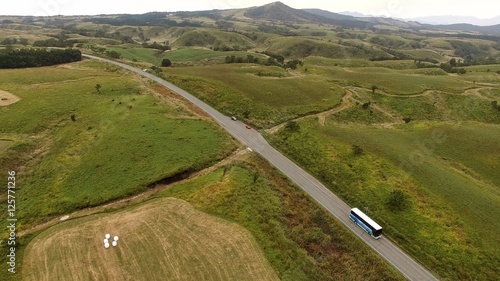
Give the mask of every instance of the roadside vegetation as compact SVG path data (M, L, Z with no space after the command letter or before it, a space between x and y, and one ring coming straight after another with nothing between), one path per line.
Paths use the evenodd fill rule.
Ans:
M236 161L200 177L168 187L158 195L162 197L176 197L190 202L195 208L238 224L250 231L281 280L351 280L355 279L372 280L404 280L398 273L356 238L340 223L336 221L301 191L261 159L251 155L244 160Z

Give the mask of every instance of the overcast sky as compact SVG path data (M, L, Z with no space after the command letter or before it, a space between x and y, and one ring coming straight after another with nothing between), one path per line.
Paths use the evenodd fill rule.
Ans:
M27 0L7 1L3 0L0 9L0 15L35 15L39 16L48 15L84 15L130 13L143 13L153 11L185 11L238 8L264 5L275 1L269 0L185 0L180 1L156 0ZM474 16L480 18L492 18L500 14L496 0L329 0L325 1L309 0L282 0L282 2L294 8L318 8L335 12L341 12L345 11L358 12L369 15L382 15L397 18L409 18L438 15Z

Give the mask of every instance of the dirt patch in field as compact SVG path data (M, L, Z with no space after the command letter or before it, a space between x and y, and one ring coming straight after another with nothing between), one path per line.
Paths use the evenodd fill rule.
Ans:
M24 252L22 280L172 280L279 280L250 233L240 226L196 210L187 202L172 197L153 200L139 206L110 214L100 214L62 223L43 232L33 239ZM118 246L104 249L103 240L106 233L119 236Z
M20 99L20 98L8 92L1 90L0 91L0 106L7 106L14 103L18 102Z

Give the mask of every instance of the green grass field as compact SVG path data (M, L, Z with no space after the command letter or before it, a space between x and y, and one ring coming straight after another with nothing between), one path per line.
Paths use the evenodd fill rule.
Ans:
M406 74L397 70L380 67L369 67L342 69L338 67L334 68L328 67L314 67L312 72L329 77L335 81L344 85L351 85L360 86L369 89L374 85L379 89L387 93L399 95L406 95L419 94L426 90L436 90L454 93L460 93L473 86L470 82L465 81L459 77L447 75L416 75Z
M13 142L9 140L0 140L0 155L7 151L13 144Z
M250 231L281 280L403 280L403 277L350 233L345 227L330 216L301 191L261 159L253 156L244 160L234 162L205 175L168 187L158 195L162 197L176 197L190 202L195 208L241 225Z
M178 68L167 69L163 73L165 78L205 100L226 114L238 116L242 119L246 119L257 126L266 127L300 116L315 112L319 112L334 107L339 104L340 100L344 93L343 89L321 77L292 76L282 68L244 64L242 65L221 65L200 67Z
M154 65L159 65L164 57L166 57L164 51L158 51L153 49L138 47L130 47L126 48L120 47L109 47L108 50L115 51L121 54L123 58L130 60L135 60L137 61L150 63Z
M107 48L121 54L124 59L150 63L154 65L160 65L162 60L166 58L170 59L175 65L194 65L204 63L204 64L211 63L211 64L224 62L226 56L232 56L245 58L250 54L254 56L254 57L263 58L263 56L258 54L241 51L229 51L225 52L221 51L214 51L209 49L195 48L182 48L165 52L152 49L137 47L125 47L115 46Z
M2 167L12 169L23 166L23 177L18 178L21 188L18 192L18 213L21 229L54 216L144 191L149 184L180 173L194 171L210 165L229 154L235 146L232 140L216 125L191 111L187 105L172 99L154 97L148 89L149 85L139 81L131 75L106 64L87 61L58 67L0 71L0 82L3 88L23 98L20 102L0 109L1 135L24 136L20 141L23 145L17 150L5 155ZM14 155L21 152L17 163L7 156ZM102 85L98 92L95 87L96 83Z
M279 280L252 236L248 231L237 225L198 211L184 201L171 198L150 200L146 203L109 214L100 214L65 222L46 230L35 237L26 248L23 261L22 280L50 281L81 280L202 280L213 278L220 280ZM118 246L106 249L102 246L105 233L119 236Z
M250 54L254 56L254 57L263 58L263 56L258 54L241 51L229 51L225 52L221 51L215 51L207 49L193 48L183 48L175 50L169 51L165 54L165 57L170 59L171 61L175 63L198 62L204 60L209 60L213 62L223 62L226 56L233 56L246 58Z
M370 209L369 213L386 229L386 234L424 264L435 271L442 280L461 280L465 279L490 280L494 277L498 262L500 243L496 232L500 225L496 219L500 214L497 207L500 203L500 194L497 187L499 180L497 173L500 162L495 152L500 146L500 131L498 126L474 123L454 126L449 124L417 123L397 129L384 129L354 125L337 125L319 126L314 118L300 123L301 133L282 132L271 140L295 160L314 174L351 205ZM404 211L392 211L386 203L393 189L402 191L408 203ZM364 155L354 156L350 146L357 144L365 151Z

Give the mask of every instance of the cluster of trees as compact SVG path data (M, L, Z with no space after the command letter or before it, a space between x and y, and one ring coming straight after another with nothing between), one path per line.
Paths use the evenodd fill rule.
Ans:
M380 48L387 54L375 55L370 58L371 61L375 61L394 60L410 60L414 59L413 57L409 55L395 50L390 48Z
M288 29L287 28L274 25L264 24L262 24L258 26L258 30L265 33L271 33L280 35L285 36L297 36L297 33L293 32Z
M440 64L440 68L449 73L453 73L464 74L466 73L466 70L464 68L460 68L457 66L460 66L465 65L458 61L453 58L449 61L449 62Z
M480 48L474 44L470 43L471 42L466 42L455 40L454 40L449 41L449 42L455 50L454 54L459 57L463 57L466 61L468 60L472 60L487 56L487 52L489 47L485 45L486 49L485 50Z
M172 20L168 19L165 13L161 12L150 12L150 13L130 15L132 14L125 14L117 16L112 18L98 17L87 18L82 21L92 22L98 24L107 24L119 26L127 25L134 26L152 26L156 25L169 26L180 26L201 27L202 23L200 22L193 22L186 20L179 22Z
M425 58L414 59L415 66L418 68L434 68L438 67L435 65L439 63L437 60L430 58L427 57Z
M119 59L123 56L120 53L113 50L106 50L105 52L106 56L111 57L109 58Z
M239 45L235 45L231 47L224 44L219 43L221 42L216 41L214 44L213 49L215 51L221 51L225 52L230 51L238 51L248 49L248 47L241 48Z
M367 35L368 34L362 33L352 33L348 31L344 31L337 33L337 37L345 39L358 39L362 40L366 39Z
M28 45L28 39L24 38L16 39L18 38L5 38L1 43L0 41L0 45L7 45L20 44L25 46Z
M78 61L81 61L81 52L76 49L67 49L63 50L57 49L53 49L49 50L45 49L20 49L18 50L8 49L0 51L0 68L15 68L36 67L47 66Z
M34 42L33 45L35 47L57 47L62 48L73 47L74 44L78 42L79 41L73 40L63 40L52 38L51 39L43 40L39 40Z
M101 47L94 44L90 44L85 46L86 49L89 49L95 52L103 54L101 53L103 53L107 50L106 49L105 47Z
M68 48L73 47L74 43L75 44L79 42L76 40L68 40L65 30L60 33L55 35L51 35L52 38L44 40L39 40L34 42L33 45L35 47L51 47Z
M405 45L406 43L405 41L388 37L382 36L376 36L374 37L373 37L369 40L371 43L379 45L384 47L393 48L399 48Z
M259 63L259 58L249 54L246 58L241 57L237 57L233 55L230 56L226 56L225 61L225 63Z
M171 48L167 43L166 41L164 45L160 44L155 41L156 42L150 43L146 43L146 42L141 45L145 48L149 48L159 50L170 50Z
M281 56L271 53L265 52L263 53L267 54L271 56L266 60L262 61L257 57L252 56L254 55L248 54L246 58L242 57L238 57L233 55L225 57L225 63L253 63L258 64L260 63L267 66L278 66L286 68L296 69L298 65L302 66L303 62L297 59L290 60L285 63L285 58Z

